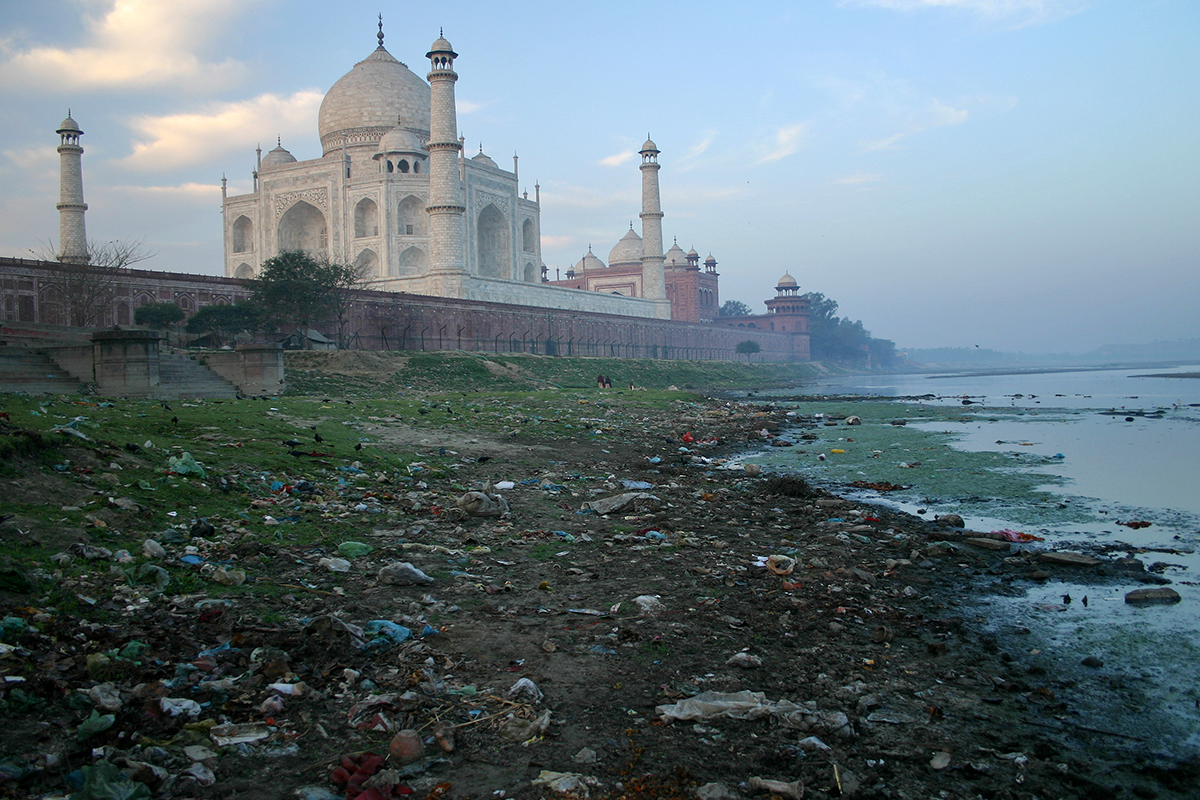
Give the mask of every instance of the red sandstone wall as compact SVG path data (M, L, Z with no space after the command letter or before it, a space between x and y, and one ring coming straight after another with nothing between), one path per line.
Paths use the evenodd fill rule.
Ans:
M381 292L360 292L360 301L353 304L344 332L345 346L356 349L422 350L461 350L491 352L527 352L559 355L637 357L708 360L737 360L736 344L747 339L757 341L762 351L753 358L765 361L809 360L808 335L726 327L721 324L668 321ZM134 309L145 302L174 301L190 313L210 304L235 301L250 296L249 283L230 278L141 270L122 270L114 299L96 328L131 323ZM53 300L56 263L0 258L0 312L5 320L57 324L63 323L63 309ZM327 336L337 336L335 323L318 326Z

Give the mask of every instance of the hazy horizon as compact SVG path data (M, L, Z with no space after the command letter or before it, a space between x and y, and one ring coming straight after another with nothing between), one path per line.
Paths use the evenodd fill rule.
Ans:
M387 49L422 78L429 69L424 54L442 27L457 51L459 122L471 156L481 149L507 170L518 152L522 187L541 186L543 255L552 277L591 249L603 260L641 210L636 150L648 132L660 148L665 238L718 259L722 300L741 300L759 314L782 273L840 303L839 312L903 348L967 347L1029 353L1086 352L1102 345L1197 338L1200 319L1193 307L1200 277L1200 153L1200 65L1193 52L1200 6L1179 0L1132 4L1075 0L827 0L799 4L768 1L739 16L717 3L612 4L580 11L549 3L382 7L353 0L331 7L308 0L197 0L184 6L157 0L50 0L4 7L0 83L8 118L0 134L2 197L0 255L24 257L58 235L58 125L69 109L81 127L88 234L94 239L142 239L158 254L145 268L222 275L220 179L227 174L231 195L250 191L255 147L274 148L277 138L300 160L319 158L316 112L328 87L375 48L376 16L382 10Z

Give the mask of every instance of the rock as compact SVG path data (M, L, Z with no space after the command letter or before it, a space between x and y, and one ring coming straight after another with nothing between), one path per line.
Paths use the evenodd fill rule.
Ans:
M574 755L572 759L575 763L586 764L596 763L597 759L597 755L595 751L588 747L584 747Z
M745 669L752 669L762 666L762 660L758 657L745 652L739 652L730 657L725 663L728 666L736 666Z
M397 562L386 565L379 570L377 577L380 583L388 585L423 585L433 583L433 579L409 562Z
M1080 553L1065 551L1046 551L1038 554L1038 560L1047 563L1059 565L1089 567L1101 564L1100 560Z
M477 517L499 517L508 512L509 508L507 501L501 496L497 494L489 494L482 492L472 491L461 495L456 502L457 507L470 516Z
M1081 661L1081 665L1093 668L1099 668L1103 667L1103 661L1095 656L1088 656Z
M968 538L963 540L965 543L981 549L993 551L1006 551L1010 549L1010 542L986 538Z
M695 790L698 800L733 800L740 796L723 784L714 782L705 784L699 787Z
M641 512L655 510L662 506L663 502L659 497L643 492L628 492L619 495L583 503L580 509L585 511L589 510L601 515L631 510Z
M862 423L861 418L855 415L850 415L844 420L846 425L861 425Z
M839 498L820 498L816 500L816 505L821 508L833 508L843 506L847 502Z
M1027 579L1035 581L1047 581L1051 576L1049 572L1042 570L1034 570L1026 574Z
M1173 604L1181 601L1181 597L1175 590L1164 587L1157 588L1146 588L1134 590L1125 595L1125 603L1130 604Z
M949 766L951 762L951 756L948 752L940 751L934 754L930 762L930 767L935 770L942 770Z
M961 516L957 514L948 514L935 517L935 521L939 526L948 527L965 528L965 522Z
M417 762L424 758L425 753L423 743L420 735L416 730L406 729L396 733L389 745L389 754L403 767Z

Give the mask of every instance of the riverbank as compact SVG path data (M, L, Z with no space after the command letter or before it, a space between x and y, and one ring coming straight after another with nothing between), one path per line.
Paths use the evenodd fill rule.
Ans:
M218 797L287 796L306 786L346 794L329 780L341 758L385 752L396 729L417 729L428 757L414 774L389 776L424 797L549 796L546 772L576 774L593 797L691 797L698 786L720 783L730 795L760 795L760 780L799 782L808 797L1049 796L1188 796L1197 774L1147 737L1106 730L1076 712L1077 676L1058 676L1043 659L979 628L966 593L985 579L1000 584L1079 570L1042 561L1036 544L1008 544L819 491L797 480L724 468L731 459L799 423L857 433L843 421L802 419L760 402L711 401L686 392L568 388L367 394L366 376L361 394L222 403L82 405L75 399L4 398L6 446L3 603L6 651L6 728L0 735L12 790L37 797L68 793L67 774L101 759L124 769L158 796ZM457 500L490 485L509 507L504 517L469 516ZM698 696L713 701L694 719L678 719ZM407 585L397 562L408 562L428 577ZM603 502L629 493L629 507L610 510ZM1101 569L1138 571L1113 559Z

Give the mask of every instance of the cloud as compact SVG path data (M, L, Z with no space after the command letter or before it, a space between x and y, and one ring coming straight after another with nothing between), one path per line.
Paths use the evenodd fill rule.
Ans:
M56 169L60 157L52 147L40 146L17 150L9 149L3 150L3 155L14 163L23 171Z
M803 123L798 123L792 125L784 126L777 129L771 142L761 149L768 151L755 162L761 164L775 162L793 154L802 147L802 138L807 130L807 125Z
M875 173L863 173L859 172L852 175L833 180L835 185L855 185L867 183L876 182L883 180L883 175Z
M947 10L972 14L987 21L1016 21L1019 27L1055 21L1080 12L1085 8L1085 0L841 0L840 5L858 7L873 7L906 12L932 10Z
M560 248L565 248L574 245L577 240L577 236L565 235L547 235L543 234L540 238L543 249Z
M473 101L462 98L456 98L455 104L457 114L467 115L482 109L486 107L490 103Z
M205 184L193 182L172 186L113 186L111 192L115 194L127 194L155 200L181 200L187 202L203 201L208 202L219 199L220 185L216 183L212 184Z
M631 150L611 155L600 160L599 164L612 167L619 166L629 161L638 154Z
M219 62L204 62L196 52L231 26L235 18L244 13L254 0L189 0L184 4L173 0L92 0L90 5L103 7L101 15L84 17L84 40L76 46L42 45L6 53L7 57L0 65L0 84L8 88L60 93L90 89L169 87L208 90L228 84L243 75L243 66L232 58Z
M324 94L316 90L303 90L288 96L266 94L244 101L215 104L199 112L135 118L130 124L138 138L131 154L117 162L128 169L151 172L173 170L180 167L209 162L224 154L262 142L266 146L275 135L297 139L308 137L316 125L317 113Z
M888 137L862 143L863 150L871 151L895 149L895 145L902 139L913 134L940 127L966 123L970 112L949 105L939 100L935 99L923 109L911 115L908 125L901 131Z

